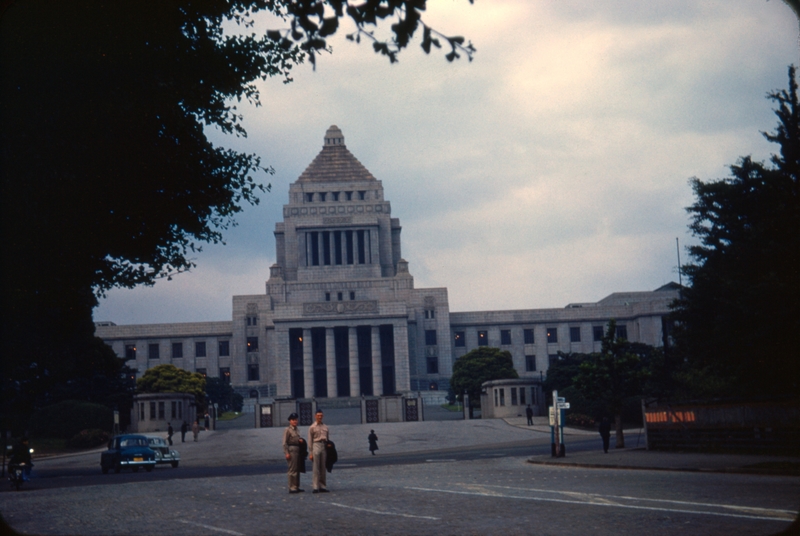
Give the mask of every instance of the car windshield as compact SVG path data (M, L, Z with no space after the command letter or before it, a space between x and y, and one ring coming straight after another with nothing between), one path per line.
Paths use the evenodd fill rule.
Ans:
M143 438L128 438L122 440L120 444L121 447L144 446L147 446L147 441Z
M159 438L150 438L148 442L152 445L162 445L164 442Z

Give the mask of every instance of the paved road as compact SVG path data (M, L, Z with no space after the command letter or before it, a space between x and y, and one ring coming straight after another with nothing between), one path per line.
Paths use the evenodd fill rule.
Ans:
M729 473L767 464L798 462L794 459L648 452L637 448L602 453L596 432L567 431L567 458L554 459L549 456L549 430L541 423L527 428L522 420L500 420L374 424L381 448L376 457L368 456L366 438L370 425L342 425L331 428L342 459L328 479L332 493L325 495L288 495L280 452L280 429L218 431L201 434L201 441L176 445L184 457L178 470L164 467L150 473L99 475L99 453L37 461L40 478L23 492L0 492L0 511L7 522L20 531L35 534L167 534L190 535L310 534L677 534L773 534L789 526L800 503L800 477ZM634 447L636 439L628 433L626 443ZM308 488L310 475L303 476L302 484ZM239 464L222 463L226 456Z
M137 473L134 480L116 485L87 485L65 489L47 489L0 494L0 508L6 521L18 531L36 534L104 535L108 534L241 535L276 534L418 534L422 535L479 534L594 534L703 535L774 534L790 525L798 503L798 478L788 477L675 471L594 469L530 464L525 456L509 456L501 451L466 462L447 454L430 453L423 462L368 467L346 460L328 478L331 494L287 494L284 474L259 474L186 479L152 479L153 474ZM309 474L301 480L308 490Z

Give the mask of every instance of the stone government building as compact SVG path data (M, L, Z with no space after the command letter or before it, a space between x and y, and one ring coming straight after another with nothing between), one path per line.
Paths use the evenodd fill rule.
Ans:
M416 288L407 263L401 256L401 226L384 195L382 184L348 151L340 128L332 125L326 132L322 150L289 189L289 203L283 207L283 221L275 223L276 257L263 294L234 296L230 321L117 326L112 322L96 322L96 333L122 357L133 360L139 376L154 365L167 364L227 380L245 399L246 407L273 398L341 398L421 392L423 398L440 400L446 395L454 361L477 346L491 346L510 351L519 376L541 381L557 352L597 352L609 319L616 319L619 337L656 346L664 345L669 303L677 297L677 284L669 284L650 292L617 292L595 303L568 304L565 308L464 312L450 312L447 288ZM534 404L543 412L540 389L520 393L520 401Z

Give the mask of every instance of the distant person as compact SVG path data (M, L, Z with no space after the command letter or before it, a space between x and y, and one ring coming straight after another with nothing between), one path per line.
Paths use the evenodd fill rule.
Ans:
M326 449L329 438L329 429L323 422L323 414L322 410L317 410L315 417L315 422L309 427L308 438L309 459L312 461L313 474L312 479L312 493L327 493L326 482Z
M288 466L287 473L288 479L289 493L294 494L304 492L300 487L300 480L301 464L303 464L302 472L305 472L304 464L305 454L300 451L303 450L308 451L302 448L306 442L300 436L298 429L298 416L295 412L288 416L289 426L284 430L283 441L283 450Z
M208 413L206 413L204 417L204 427L205 431L209 431L210 429L210 417Z
M603 449L605 453L608 453L609 446L610 440L610 423L608 417L603 417L603 418L599 426L599 432L601 436L603 444Z
M188 423L184 420L181 426L181 439L182 443L185 442L185 436L188 431Z
M533 412L532 408L530 404L528 404L526 409L527 423L528 427L533 425Z
M174 432L173 428L169 422L168 424L168 428L167 432L168 434L167 439L170 446L174 445L173 444L172 435L173 437Z
M197 418L192 425L192 430L194 441L195 442L199 441L198 440L199 431L200 431L199 421Z
M378 438L374 431L375 430L371 430L369 436L368 435L369 448L370 452L371 450L372 455L375 455L375 451L379 449L378 445L377 444Z

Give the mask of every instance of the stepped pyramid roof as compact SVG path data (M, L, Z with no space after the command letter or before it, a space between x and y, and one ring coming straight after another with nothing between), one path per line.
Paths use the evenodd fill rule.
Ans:
M332 125L325 134L325 142L322 150L298 178L298 182L324 182L366 180L376 180L374 176L351 154L344 143L344 137L341 131L336 125Z

